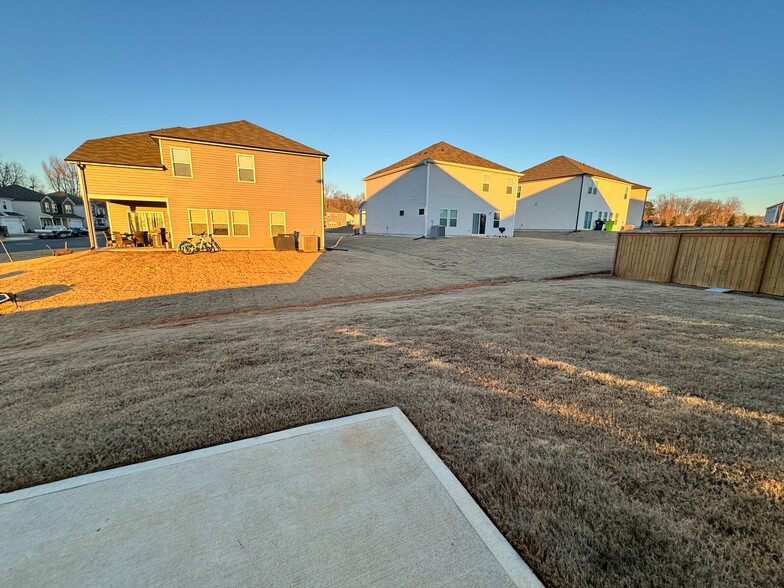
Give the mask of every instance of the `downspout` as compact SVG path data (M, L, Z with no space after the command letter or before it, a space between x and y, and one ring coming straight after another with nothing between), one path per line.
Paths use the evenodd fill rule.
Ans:
M320 158L321 182L321 217L320 221L321 231L321 249L324 249L326 247L325 240L325 231L324 227L325 215L325 203L324 180L324 158Z
M85 213L88 226L88 232L90 243L90 250L96 250L96 240L94 227L92 213L88 196L85 174L85 165L78 162L77 166L79 169L79 178L81 191L85 209Z
M644 220L647 203L648 191L647 189L646 192L643 208L643 211L641 217L641 222L640 227L641 231L643 229L645 220ZM628 212L628 208L627 206L627 210Z
M578 232L579 221L580 217L582 195L583 191L585 174L581 174L581 182L580 191L578 199L577 215L574 232Z
M429 214L429 203L430 181L430 162L426 162L426 185L425 200L424 231L423 236L428 237L427 232L428 228L427 221Z

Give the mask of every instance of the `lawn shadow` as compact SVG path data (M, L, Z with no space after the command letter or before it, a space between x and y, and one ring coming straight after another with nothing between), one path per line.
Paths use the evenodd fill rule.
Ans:
M7 278L19 275L25 273L26 270L16 270L18 271L14 271L3 274L0 274L0 279Z
M16 293L18 298L19 302L26 302L44 299L69 291L72 287L64 284L52 284L48 285L40 286L34 288L22 291Z

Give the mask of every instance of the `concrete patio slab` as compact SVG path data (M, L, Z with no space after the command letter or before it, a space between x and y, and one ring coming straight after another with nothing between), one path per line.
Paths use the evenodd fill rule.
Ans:
M298 428L0 495L0 586L191 586L195 585L336 586L394 585L402 586L540 586L539 581L398 408L392 408Z

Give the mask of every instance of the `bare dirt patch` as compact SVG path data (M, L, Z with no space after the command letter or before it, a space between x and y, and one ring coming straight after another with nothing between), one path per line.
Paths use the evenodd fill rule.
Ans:
M300 278L319 256L315 253L251 251L228 251L211 254L184 255L172 252L156 251L95 251L54 258L15 262L16 271L0 276L0 290L16 292L20 308L0 307L0 312L9 313L143 298L174 294L292 282Z

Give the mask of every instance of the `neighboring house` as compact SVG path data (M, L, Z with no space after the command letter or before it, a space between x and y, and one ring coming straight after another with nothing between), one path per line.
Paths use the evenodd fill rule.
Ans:
M366 198L358 207L360 230L368 234L411 236L431 235L431 226L442 226L446 235L464 235L489 236L502 234L503 227L510 236L514 225L515 193L519 174L510 168L502 166L444 142L440 142L370 175L364 179Z
M82 226L86 227L86 217L84 203L80 197L68 194L64 192L49 193L48 196L60 204L62 210L67 207L72 210L74 214L84 221L82 225L71 224L68 226ZM105 203L94 200L91 204L91 208L94 226L97 228L108 228L108 217ZM68 207L69 201L72 207Z
M329 228L344 227L350 224L354 221L354 216L339 209L330 207L330 208L325 209L324 223L324 227Z
M56 193L49 195L17 185L0 188L0 196L14 199L14 211L24 216L26 229L31 231L53 225L62 225L68 227L83 227L85 222L83 215L77 214L76 203L82 203L80 198L62 193Z
M626 224L641 226L649 188L623 179L565 156L559 156L538 165L522 171L516 194L517 201L515 220L515 231L545 230L592 230L596 220L614 220L613 230L618 230Z
M165 227L168 240L175 243L205 231L212 233L223 249L274 249L273 235L298 231L302 235L319 235L323 245L323 162L328 155L243 120L193 128L177 127L88 140L65 159L83 169L83 191L89 202L98 201L106 203L111 230L125 232Z
M782 222L782 210L784 207L784 202L782 202L766 208L766 210L763 222L766 224L776 224Z
M15 235L24 234L26 229L24 216L13 210L12 198L8 197L0 196L0 234Z

